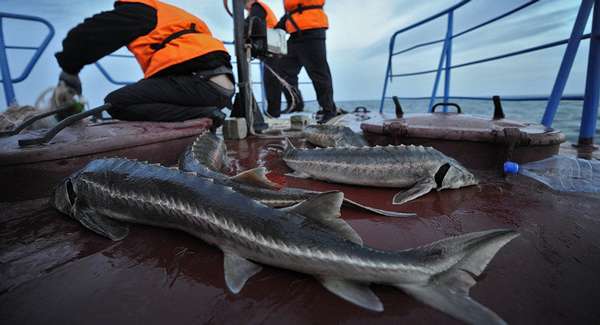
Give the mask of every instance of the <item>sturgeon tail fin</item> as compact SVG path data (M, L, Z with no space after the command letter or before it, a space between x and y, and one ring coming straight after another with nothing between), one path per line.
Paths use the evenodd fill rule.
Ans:
M286 142L285 144L283 153L283 157L287 157L288 156L294 152L296 148L293 144L290 139L286 137Z
M197 137L191 146L191 158L197 163L206 167L212 171L217 172L222 172L229 163L227 155L227 148L223 139L210 132L205 132Z
M469 295L469 290L476 282L475 277L480 275L499 250L518 235L515 231L503 229L472 233L438 241L428 245L411 250L412 253L428 261L436 260L441 262L444 271L432 276L426 284L397 284L396 286L420 301L465 322L472 324L506 324L499 316L486 307L473 300Z

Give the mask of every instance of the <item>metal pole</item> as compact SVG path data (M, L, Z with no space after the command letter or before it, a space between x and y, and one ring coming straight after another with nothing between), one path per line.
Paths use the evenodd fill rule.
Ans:
M551 127L553 121L561 99L571 69L575 58L580 41L593 5L595 0L582 0L576 20L573 27L572 31L555 83L543 117L541 123L547 127Z
M448 34L449 36L449 30L447 30L445 41L444 40L442 51L438 65L438 69L437 70L432 93L429 104L428 109L429 112L432 112L432 108L435 100L436 99L437 91L441 75L442 69L448 48L449 39Z
M3 29L3 25L2 18L0 18L0 67L2 79L3 87L5 95L7 107L11 105L16 103L16 99L12 82L12 78L10 74L6 51L6 45L4 40Z
M248 129L250 134L253 134L253 128L252 97L252 93L249 66L246 54L245 46L244 27L244 12L245 0L233 0L234 35L235 49L237 65L239 94L247 122Z
M388 84L388 80L390 77L390 68L392 56L389 56L386 70L386 74L384 79L384 83L382 96L380 104L379 112L383 114L383 110L386 93L387 88Z
M259 67L260 68L261 86L261 93L262 97L261 106L263 112L265 112L267 111L266 104L266 93L264 79L264 69L265 69L263 60L262 62L261 60Z
M394 34L391 39L390 41L388 59L385 77L384 79L384 83L382 97L381 99L379 112L383 114L383 110L386 93L388 85L388 82L391 82L392 78L392 59L393 55L392 55L395 44L395 40L396 34Z
M448 43L446 52L445 73L444 98L444 103L448 103L448 98L450 94L451 67L452 65L452 49L453 27L453 15L454 11L450 11L448 15L447 38ZM443 112L447 112L448 108L447 106L443 106Z
M586 80L586 88L583 106L582 118L578 143L581 146L593 146L594 138L596 131L596 125L598 114L598 107L600 103L600 0L596 0L593 13L592 32L592 36L590 40L587 75Z

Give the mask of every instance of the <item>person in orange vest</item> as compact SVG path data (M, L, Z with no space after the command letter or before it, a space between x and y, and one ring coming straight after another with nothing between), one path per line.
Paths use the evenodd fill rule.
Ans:
M182 121L195 118L206 117L212 118L214 128L221 124L225 117L220 109L231 106L231 98L234 93L234 81L230 57L222 42L214 37L205 22L182 9L157 0L119 0L114 3L114 10L102 12L86 19L68 33L62 44L62 51L55 54L57 61L62 70L58 80L81 94L81 84L78 75L84 66L92 63L124 46L132 52L144 73L144 79L111 92L105 98L105 102L111 104L108 113L114 118L122 120L145 121Z
M280 82L267 66L277 73L279 73L279 66L280 58L275 56L262 58L263 62L267 65L263 69L263 81L265 89L267 105L267 116L278 118L281 113L281 99L282 87ZM275 28L278 22L278 18L270 7L264 1L256 0L246 0L246 4L245 9L249 12L247 19L249 26L251 21L254 27L252 33L260 34L265 28ZM292 101L289 93L285 90L284 94L289 105ZM297 92L295 95L298 96Z
M282 58L279 67L283 77L288 83L297 86L299 73L303 66L313 84L317 97L318 102L322 110L317 113L318 123L324 123L337 115L337 108L333 96L333 87L331 74L326 55L326 31L329 27L328 18L324 10L326 0L283 0L286 13L276 26L284 28L290 35L288 42L288 54Z

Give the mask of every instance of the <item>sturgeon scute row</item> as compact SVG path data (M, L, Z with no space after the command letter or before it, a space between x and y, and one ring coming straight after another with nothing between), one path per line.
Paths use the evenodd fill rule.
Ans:
M51 200L52 205L94 232L114 240L121 240L128 235L128 222L181 230L220 248L224 254L225 281L231 292L238 293L249 278L261 270L261 264L284 268L313 275L328 290L342 298L359 306L377 311L383 311L383 304L369 288L370 282L397 287L424 303L466 322L477 324L504 324L500 317L468 296L468 291L499 249L519 234L511 230L490 230L444 239L422 247L395 252L380 250L363 246L360 236L339 217L344 194L337 192L322 193L289 209L280 210L269 207L238 193L231 188L190 173L124 159L104 159L90 162L85 168L69 177L57 187Z
M304 129L303 134L307 141L317 146L324 147L340 147L353 146L357 147L368 146L368 142L359 134L352 131L349 127L338 125L320 124L322 125L309 125Z

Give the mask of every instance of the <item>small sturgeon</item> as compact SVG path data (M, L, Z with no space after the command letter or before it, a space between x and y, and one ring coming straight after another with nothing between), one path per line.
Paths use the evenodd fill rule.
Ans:
M308 126L304 129L303 134L310 143L322 147L339 147L352 146L357 147L368 146L368 142L360 135L352 131L349 127L338 125L333 125L323 124L321 125L312 125Z
M193 144L183 153L179 160L179 168L184 171L193 172L202 177L214 179L217 183L231 187L236 191L262 203L275 208L288 207L319 195L324 192L313 191L296 188L279 188L264 176L267 172L265 168L256 168L242 173L233 177L228 177L220 172L226 164L227 149L223 140L212 133L208 132L197 137ZM384 210L366 206L344 197L344 205L365 210L381 215L391 217L406 217L415 216L415 213L407 213Z
M64 180L55 190L51 203L60 211L70 216L92 231L114 240L121 240L129 234L128 222L183 231L221 249L224 254L225 283L232 293L238 293L250 277L262 270L258 263L288 269L312 275L321 282L326 289L349 302L374 311L383 311L383 304L369 288L370 282L397 287L422 302L466 322L477 324L505 324L499 316L470 298L468 292L498 250L519 234L511 230L493 230L471 233L438 241L422 247L395 252L366 247L356 232L339 217L343 196L341 192L323 193L286 211L271 208L210 180L169 168L123 159L93 160L83 169Z
M430 147L414 146L392 146L297 149L287 138L287 145L283 154L283 159L289 167L295 171L291 176L302 178L312 178L330 182L365 186L407 188L407 190L396 194L393 199L393 204L402 204L426 194L432 190L455 189L478 184L475 176L455 160Z

